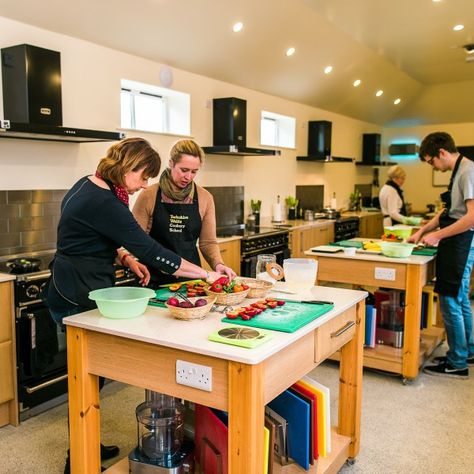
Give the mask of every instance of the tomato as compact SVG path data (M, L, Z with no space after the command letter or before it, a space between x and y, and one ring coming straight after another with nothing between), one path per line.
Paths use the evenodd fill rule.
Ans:
M181 286L180 284L173 284L175 285L171 285L169 288L170 291L175 292L179 290Z
M226 317L229 319L237 319L239 317L239 313L236 311L230 311L226 313Z
M249 287L250 286L243 284L241 285L244 291L249 289Z
M267 307L273 309L277 307L277 301L271 301L267 302Z
M247 315L253 317L257 315L257 310L255 309L248 309L246 312Z
M286 302L282 300L277 300L277 304L278 306L282 306L285 305Z
M271 297L267 297L265 301L266 303L276 301L276 299Z
M242 320L247 321L251 319L251 316L247 315L248 314L245 314L241 315Z

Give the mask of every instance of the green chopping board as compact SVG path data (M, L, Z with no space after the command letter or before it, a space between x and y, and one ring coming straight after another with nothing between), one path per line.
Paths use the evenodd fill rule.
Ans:
M252 319L245 321L240 318L236 319L230 319L225 317L220 321L240 325L291 333L295 331L334 308L332 304L319 305L291 302L287 301L285 305L272 309L268 309Z
M346 247L363 248L363 242L358 241L346 240L341 240L343 241L334 242L329 244L329 245L341 247Z
M162 288L160 288L155 291L155 298L150 299L149 303L148 304L152 306L165 307L164 302L169 298L176 295L179 292L174 292L170 290L166 287ZM193 280L196 281L201 281L199 280Z
M419 249L413 250L412 255L431 256L433 256L437 254L437 248L421 248L423 249Z

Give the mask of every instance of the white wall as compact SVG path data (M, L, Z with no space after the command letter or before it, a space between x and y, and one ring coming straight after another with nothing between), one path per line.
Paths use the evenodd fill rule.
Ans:
M332 151L335 156L347 156L361 159L362 133L382 132L380 127L336 114L173 68L174 82L171 88L191 94L192 136L203 146L212 145L212 112L208 100L217 97L239 97L247 100L247 146L259 147L260 110L264 110L295 116L297 120L297 150L283 150L280 157L228 157L213 155L207 156L204 168L197 181L204 185L245 185L247 206L250 198L263 200L262 215L269 216L271 207L278 193L283 197L295 194L295 185L325 184L325 203L335 191L340 205L346 203L355 183L370 183L372 170L348 164L321 164L296 161L296 155L307 155L307 120L328 120L333 122ZM161 64L73 38L0 17L0 48L25 43L60 51L62 68L63 124L70 127L115 130L120 127L120 79L126 79L159 85L159 72ZM0 189L68 189L79 177L93 172L98 161L110 144L80 144L39 142L3 138L0 142ZM164 159L176 137L142 133L159 151Z

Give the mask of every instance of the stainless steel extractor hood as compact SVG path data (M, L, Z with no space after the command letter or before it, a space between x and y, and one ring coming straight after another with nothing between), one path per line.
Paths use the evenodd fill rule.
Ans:
M124 133L66 127L62 127L62 107L61 86L60 53L30 45L24 44L1 49L4 119L0 121L0 138L8 138L49 141L76 142L76 143L119 140L125 137Z

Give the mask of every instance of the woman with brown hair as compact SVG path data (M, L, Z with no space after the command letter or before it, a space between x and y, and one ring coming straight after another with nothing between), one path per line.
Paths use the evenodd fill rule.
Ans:
M51 276L45 291L46 303L53 318L60 325L64 317L95 308L95 302L87 298L91 290L114 286L114 264L118 248L125 247L139 258L138 262L123 251L120 252L122 264L129 265L140 277L145 285L149 278L147 266L155 271L186 277L216 280L220 274L206 271L159 244L142 230L128 208L128 196L148 186L148 179L158 175L161 163L159 155L148 142L140 138L129 138L121 141L109 148L105 157L100 161L95 175L81 178L65 196L61 205L61 215L57 232L57 251L50 266ZM117 446L101 446L101 459L107 459L118 454ZM64 472L69 473L69 456Z
M184 139L175 143L170 152L169 167L162 172L159 183L152 185L140 194L133 209L133 214L142 228L157 242L167 248L172 250L197 265L201 264L197 246L211 268L217 272L233 278L236 274L231 268L226 266L222 259L216 237L216 224L214 200L212 196L208 191L194 183L194 179L202 165L204 157L204 153L200 146L192 140ZM156 286L176 280L175 276L167 275L152 270L152 286Z

